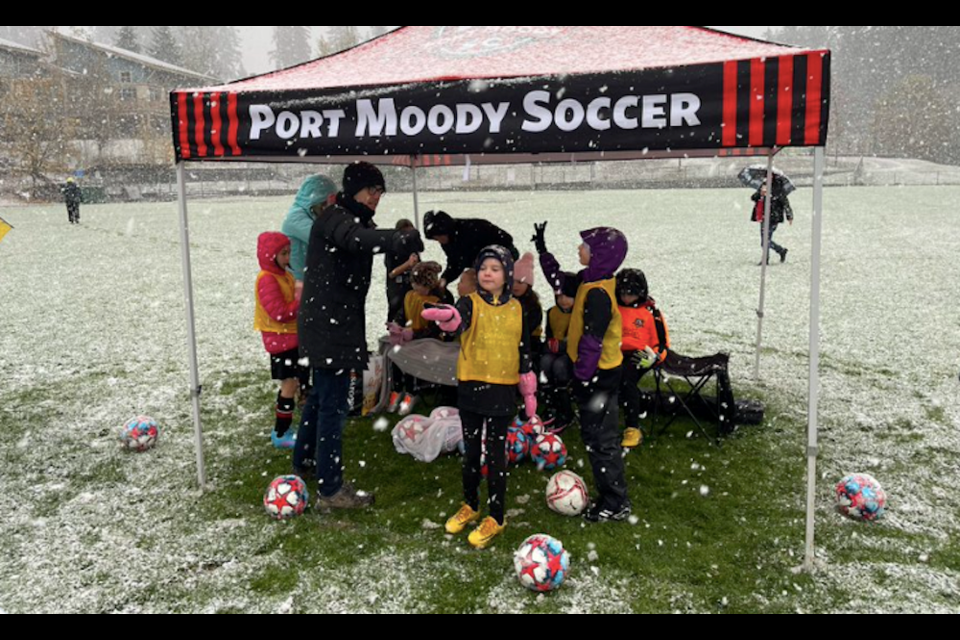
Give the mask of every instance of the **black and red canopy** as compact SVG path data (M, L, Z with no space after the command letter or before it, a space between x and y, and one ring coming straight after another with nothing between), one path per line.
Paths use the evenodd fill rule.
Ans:
M171 95L174 141L178 161L218 160L340 162L350 157L431 164L511 162L581 159L621 159L678 155L765 155L778 146L824 146L828 132L830 51L798 49L691 26L407 26L347 51L295 67L215 87L174 91Z

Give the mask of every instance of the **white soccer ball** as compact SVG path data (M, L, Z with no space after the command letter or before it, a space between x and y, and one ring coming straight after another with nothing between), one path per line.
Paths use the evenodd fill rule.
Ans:
M582 513L587 507L589 503L588 489L583 479L573 471L565 470L553 475L547 484L546 493L546 501L549 508L556 513L567 516L576 516Z

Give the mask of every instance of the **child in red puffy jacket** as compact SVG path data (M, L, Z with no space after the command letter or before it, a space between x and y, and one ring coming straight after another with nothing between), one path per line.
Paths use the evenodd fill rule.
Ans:
M297 325L297 315L300 304L294 277L288 270L290 261L291 245L289 238L280 232L266 232L259 235L257 254L261 269L256 282L256 304L254 328L262 333L264 346L270 355L272 378L281 381L276 407L276 424L270 437L275 447L283 449L293 448L296 434L290 429L295 407L295 397L298 387L307 385L309 370L299 364Z

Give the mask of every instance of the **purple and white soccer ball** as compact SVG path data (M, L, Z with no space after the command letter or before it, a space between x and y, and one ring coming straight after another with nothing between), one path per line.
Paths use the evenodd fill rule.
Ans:
M127 421L123 426L120 438L123 448L131 451L142 452L150 449L155 446L159 435L159 425L155 420L147 416L138 416Z
M883 517L886 507L887 498L885 492L879 482L872 475L861 473L847 475L836 486L836 493L837 507L841 514L856 520L868 522L873 522Z
M570 566L570 560L569 555L560 541L546 534L537 534L527 538L520 546L514 557L514 566L516 574L521 584L532 591L543 592L551 591L560 587L568 574Z

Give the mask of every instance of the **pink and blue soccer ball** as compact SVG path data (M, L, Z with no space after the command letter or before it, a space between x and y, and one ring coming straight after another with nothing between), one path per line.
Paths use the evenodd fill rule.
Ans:
M520 546L514 557L514 565L517 577L523 586L533 591L542 592L552 591L560 587L569 572L570 564L569 555L559 540L544 534L537 534L527 538Z
M536 441L537 437L545 432L545 428L543 424L536 415L526 422L522 422L519 417L515 421L515 426L519 427L532 445Z
M305 510L308 503L309 495L304 481L296 475L286 475L278 477L271 482L263 498L263 503L268 515L277 520L286 520L302 514Z
M530 448L530 454L533 461L540 470L545 470L549 471L557 468L565 464L567 457L567 451L565 446L560 437L554 434L542 434L537 437L534 443Z
M523 461L529 455L530 449L530 441L519 426L509 426L507 433L507 450L508 462L511 464L517 464Z
M837 509L844 515L853 519L868 522L876 521L883 516L886 508L886 494L878 481L869 474L852 474L842 479L836 486Z
M140 452L145 451L155 446L159 433L159 426L157 422L148 416L138 416L127 421L123 427L121 435L121 440L123 447L129 450Z

